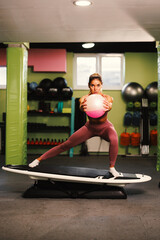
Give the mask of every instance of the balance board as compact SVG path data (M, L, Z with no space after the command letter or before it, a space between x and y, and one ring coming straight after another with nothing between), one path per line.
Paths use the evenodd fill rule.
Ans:
M137 173L138 174L128 173L119 173L119 177L113 177L113 176L109 171L104 169L88 168L84 167L66 166L40 165L34 168L30 168L29 166L23 165L7 165L2 167L3 170L10 172L29 176L31 179L40 180L51 180L54 182L65 182L82 183L86 184L103 185L122 187L128 184L143 183L151 180L151 177L146 175Z

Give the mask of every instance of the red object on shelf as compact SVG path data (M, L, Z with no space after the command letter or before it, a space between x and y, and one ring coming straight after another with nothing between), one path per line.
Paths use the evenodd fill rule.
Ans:
M43 145L47 145L46 139L43 140Z
M140 133L134 132L132 133L131 134L131 145L136 147L137 146L141 145L140 144L140 137L141 137Z
M43 145L42 138L40 138L39 143L39 145Z
M37 138L36 137L35 145L39 145L39 142Z
M57 146L58 144L57 140L55 138L54 143L54 145Z
M54 146L55 144L53 138L51 141L51 145Z
M28 137L27 141L27 145L30 145L30 141Z
M154 129L150 131L150 144L153 146L157 146L157 143L158 133L156 129Z
M35 143L33 137L30 143L32 145L36 144Z
M130 142L130 134L126 132L123 132L120 136L120 144L123 146L129 146Z
M51 143L49 139L47 139L47 145L51 145Z

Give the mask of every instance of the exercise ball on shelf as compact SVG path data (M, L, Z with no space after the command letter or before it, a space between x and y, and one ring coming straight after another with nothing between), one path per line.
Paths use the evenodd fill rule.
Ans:
M36 86L34 89L33 84L31 86L31 83L27 82L27 95L28 99L33 99L35 96ZM37 83L37 85L38 85L38 84Z
M48 78L43 78L45 79L41 80L38 87L43 89L44 91L48 91L52 84L52 80Z
M29 88L34 91L35 91L38 86L39 85L35 82L31 82L30 84L29 82Z
M54 88L63 89L61 88L66 88L67 86L67 82L65 78L61 77L58 77L54 79L52 83L52 87Z
M150 101L157 101L158 95L158 83L157 82L153 82L151 83L146 87L145 91L145 95L148 99Z
M122 89L122 94L123 98L126 102L130 102L139 101L141 100L144 94L144 90L142 86L139 84L135 82L132 82L125 84Z
M58 96L58 89L56 88L50 88L49 91L49 97L52 98L57 98Z
M33 90L30 88L30 83L28 81L27 83L27 91L29 95Z
M45 92L43 88L37 87L35 91L35 95L37 99L41 99L45 96Z
M68 99L72 97L73 93L73 91L71 87L64 87L66 88L62 88L61 93L62 98L67 98Z
M105 111L104 106L103 108L104 97L103 97L99 94L92 94L87 97L86 105L87 103L87 109L86 114L90 117L94 118L98 118L104 115Z

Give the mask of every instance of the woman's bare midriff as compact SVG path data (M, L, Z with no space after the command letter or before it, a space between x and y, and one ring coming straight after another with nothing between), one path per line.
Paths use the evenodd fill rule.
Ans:
M91 124L97 124L105 122L107 119L107 111L102 117L98 118L95 119L95 118L88 117L89 120Z

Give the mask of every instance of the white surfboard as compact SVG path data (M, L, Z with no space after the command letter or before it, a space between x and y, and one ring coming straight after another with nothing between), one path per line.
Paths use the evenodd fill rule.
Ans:
M143 183L151 180L151 177L147 175L140 174L120 173L119 172L119 177L108 176L108 178L107 179L103 178L105 174L111 174L106 170L89 168L73 167L56 167L55 171L49 172L50 167L47 171L43 172L42 169L37 168L32 168L32 169L27 166L15 166L12 165L8 166L3 166L2 169L6 171L18 174L28 175L31 179L40 180L51 180L57 182L63 181L64 182L84 183L87 184L97 184L115 186L122 187L128 184Z

